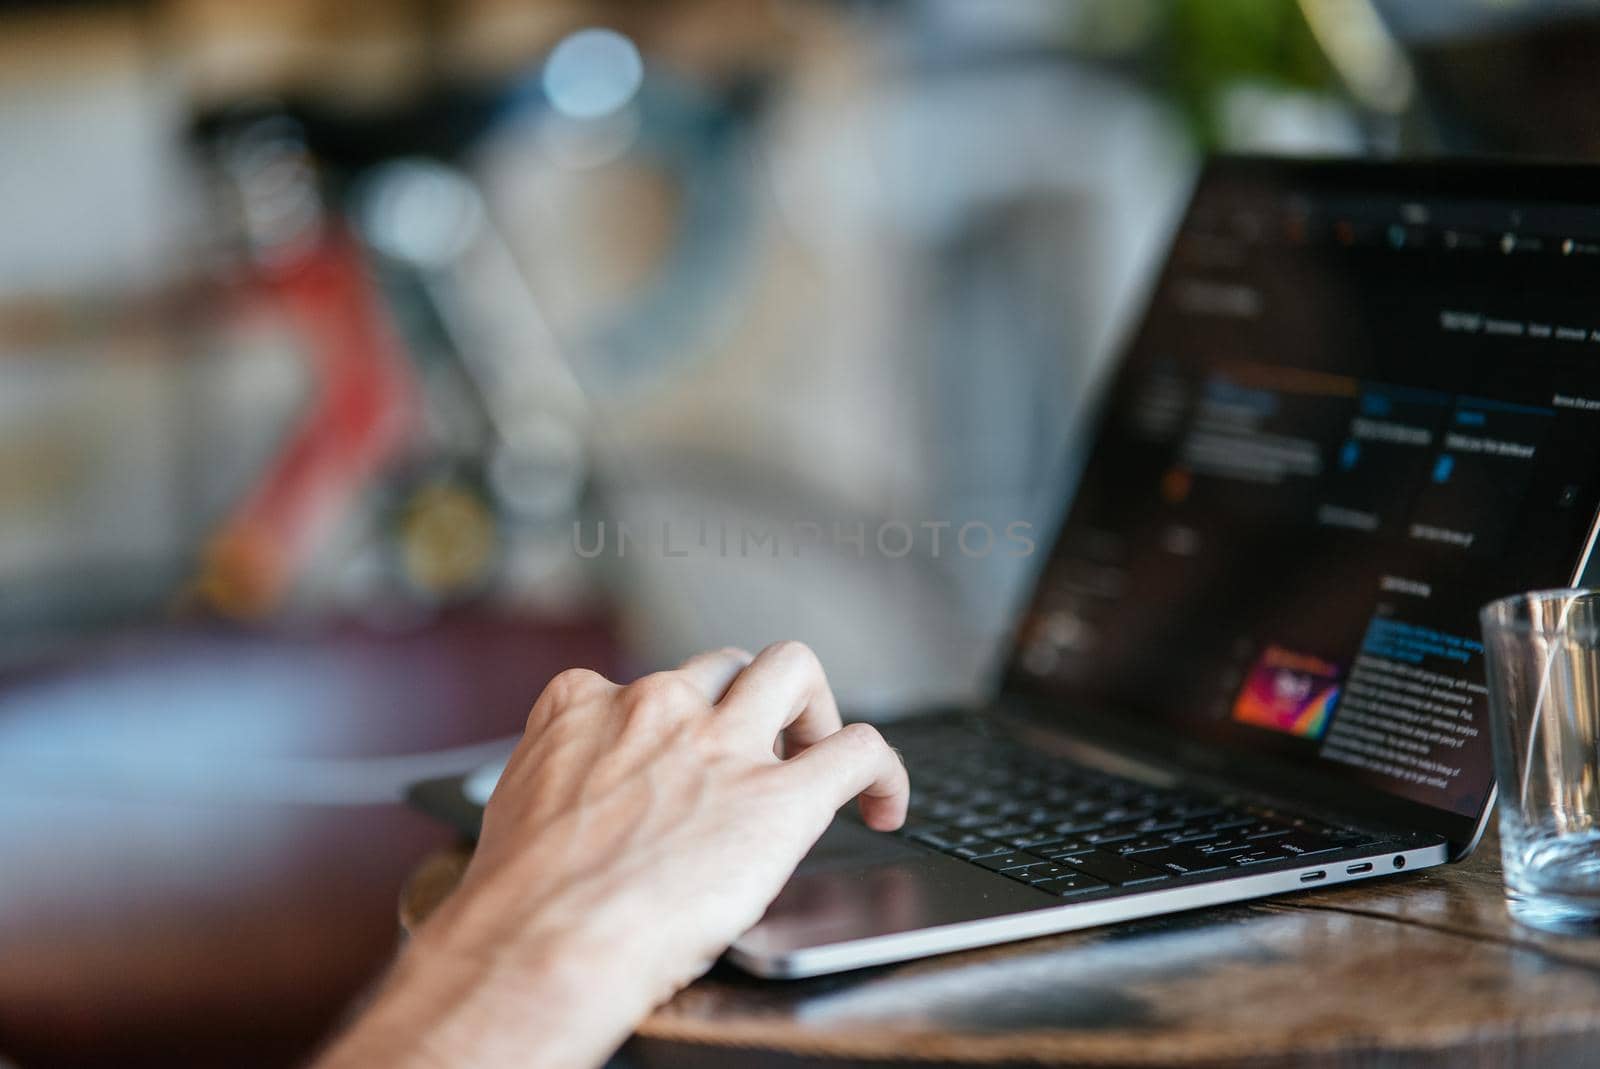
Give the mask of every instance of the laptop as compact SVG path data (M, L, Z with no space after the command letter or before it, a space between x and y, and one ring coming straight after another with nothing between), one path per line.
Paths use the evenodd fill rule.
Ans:
M1600 505L1600 210L1594 169L1457 163L1391 164L1222 158L1205 167L1140 322L1110 373L1057 538L1040 552L1037 582L1010 644L1002 682L988 707L912 716L884 728L912 771L911 817L898 834L872 833L844 810L756 926L730 948L730 961L761 977L805 977L1080 928L1416 871L1463 859L1481 838L1494 796L1477 607L1511 591L1584 583ZM417 802L470 828L496 774L491 768L465 780L418 786Z

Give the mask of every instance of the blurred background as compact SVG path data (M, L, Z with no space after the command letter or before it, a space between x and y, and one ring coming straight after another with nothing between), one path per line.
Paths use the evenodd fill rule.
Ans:
M1600 159L1592 74L1600 55L1600 3L1584 0L399 0L0 3L0 1065L287 1065L303 1059L394 949L394 899L406 872L450 834L397 804L405 783L481 762L558 668L579 663L627 677L709 645L799 637L816 647L847 706L877 716L981 693L1033 565L1015 535L1048 544L1085 401L1161 254L1197 166L1208 151L1372 155L1464 153Z

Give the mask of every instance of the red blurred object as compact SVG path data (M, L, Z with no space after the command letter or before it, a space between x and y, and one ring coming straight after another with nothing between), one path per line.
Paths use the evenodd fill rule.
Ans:
M304 340L316 383L314 399L269 469L222 526L207 548L199 589L206 603L232 617L255 618L276 606L341 509L354 503L371 477L403 443L413 419L417 391L399 341L368 276L358 245L342 227L329 225L310 250L262 273L250 298L289 322Z

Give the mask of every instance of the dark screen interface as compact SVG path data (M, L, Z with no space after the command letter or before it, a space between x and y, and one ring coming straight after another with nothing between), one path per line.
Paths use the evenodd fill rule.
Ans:
M1486 600L1519 590L1568 585L1586 549L1600 487L1600 208L1523 193L1514 177L1473 170L1452 184L1448 168L1408 192L1403 170L1233 161L1214 165L1200 185L1139 333L1112 386L1099 435L1022 630L1010 677L1015 687L1133 716L1182 723L1182 731L1269 761L1305 766L1457 814L1475 815L1492 780L1477 610ZM1485 195L1484 186L1517 189L1516 201Z

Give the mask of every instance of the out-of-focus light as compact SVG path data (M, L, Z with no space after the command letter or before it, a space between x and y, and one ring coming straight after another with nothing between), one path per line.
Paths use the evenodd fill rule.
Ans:
M545 419L537 422L527 421L493 451L487 473L490 486L505 507L526 518L549 519L566 515L576 508L584 485L585 466L582 442L575 430L555 419Z
M643 62L638 50L631 40L616 31L600 28L590 28L573 33L558 43L546 61L543 74L544 91L553 108L565 116L578 119L593 119L613 114L627 105L638 91L643 79Z
M1352 93L1364 105L1382 113L1399 114L1410 105L1415 91L1415 75L1404 52L1389 32L1370 0L1299 0L1301 11L1319 44Z
M404 159L384 164L368 174L360 187L357 200L357 220L367 242L389 257L424 268L444 266L461 254L479 234L483 220L483 205L476 189L466 176L448 165L425 159Z

